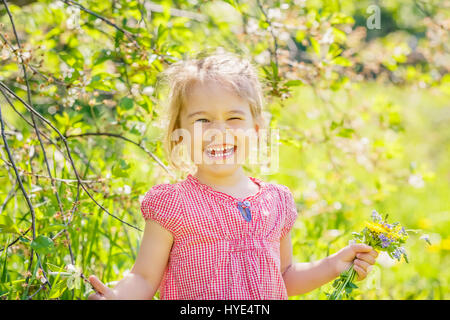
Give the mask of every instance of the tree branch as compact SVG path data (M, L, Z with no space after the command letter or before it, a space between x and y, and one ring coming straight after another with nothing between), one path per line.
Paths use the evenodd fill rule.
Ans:
M69 160L72 167L76 176L77 180L81 185L83 189L87 194L94 202L98 206L109 215L127 225L139 231L143 231L141 229L124 221L112 214L94 199L80 179L78 172L72 158L70 149L68 146L67 141L63 134L49 121L33 108L26 102L18 96L1 81L0 82L0 87L1 87L10 94L17 99L30 111L54 130L59 136L62 140L64 144L66 150L68 154Z

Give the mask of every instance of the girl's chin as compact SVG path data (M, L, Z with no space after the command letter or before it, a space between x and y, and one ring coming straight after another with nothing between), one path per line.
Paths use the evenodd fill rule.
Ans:
M200 163L198 165L203 167L214 168L215 170L228 169L241 166L241 164L236 163L236 161L234 159L232 163L231 160L226 161L224 160L217 160L213 161L211 160L207 160Z
M233 165L227 164L214 164L208 165L202 164L197 166L197 170L199 170L203 172L209 172L214 175L230 175L237 171L241 167L240 165L232 164Z
M233 151L227 154L216 155L212 155L205 150L201 154L201 158L199 153L198 155L201 161L194 161L197 159L192 159L196 165L196 166L208 168L214 170L225 170L227 171L235 169L243 165L245 161L239 151L235 146Z

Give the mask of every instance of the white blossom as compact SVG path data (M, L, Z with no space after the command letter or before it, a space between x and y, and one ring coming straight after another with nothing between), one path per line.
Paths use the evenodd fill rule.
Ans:
M409 178L407 182L415 188L420 188L424 187L425 183L422 178L423 177L419 174L412 174Z

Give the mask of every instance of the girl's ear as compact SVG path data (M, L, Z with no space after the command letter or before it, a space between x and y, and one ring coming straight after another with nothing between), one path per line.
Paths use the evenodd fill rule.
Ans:
M259 129L262 127L262 123L263 119L259 116L255 119L255 123L254 127L256 132L259 133Z

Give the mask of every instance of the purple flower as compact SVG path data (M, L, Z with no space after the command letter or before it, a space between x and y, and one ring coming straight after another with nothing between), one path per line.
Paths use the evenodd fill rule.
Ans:
M391 242L390 239L389 239L383 234L379 234L379 238L382 242L382 248L385 248L389 246Z
M424 240L430 245L431 245L430 238L429 240L429 235L427 234L425 234L421 236L420 239Z
M397 260L401 260L400 259L403 253L404 255L405 253L405 249L403 247L399 247L395 249L392 254Z
M375 222L381 222L382 220L381 216L380 216L376 210L373 210L372 213L372 220Z

